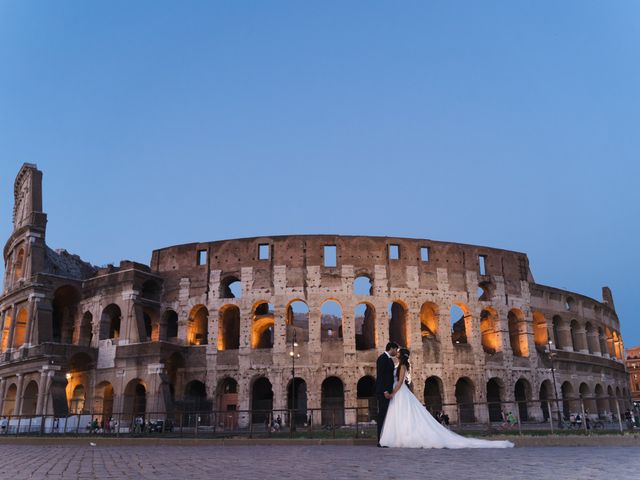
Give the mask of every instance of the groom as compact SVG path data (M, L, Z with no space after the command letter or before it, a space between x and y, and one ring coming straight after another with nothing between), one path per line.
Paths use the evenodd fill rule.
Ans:
M389 342L386 347L386 351L379 356L376 363L376 392L378 404L377 429L378 437L378 447L380 447L380 439L382 430L386 416L393 389L394 379L394 363L392 358L397 356L399 347L397 343L393 342Z

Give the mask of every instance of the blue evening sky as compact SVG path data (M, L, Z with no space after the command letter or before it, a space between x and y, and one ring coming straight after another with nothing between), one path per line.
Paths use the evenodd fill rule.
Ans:
M536 281L599 298L603 284L612 287L626 347L640 343L640 326L634 306L639 269L640 165L640 1L421 1L417 2L331 1L314 2L254 1L54 1L0 0L0 240L10 236L13 179L23 161L35 163L44 173L44 208L49 217L48 245L66 249L97 265L127 259L148 263L152 249L181 243L270 234L325 233L418 237L491 246L527 252Z

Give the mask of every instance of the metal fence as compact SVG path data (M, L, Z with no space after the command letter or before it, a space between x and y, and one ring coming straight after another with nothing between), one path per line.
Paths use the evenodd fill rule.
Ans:
M5 416L0 418L0 436L56 436L163 437L220 438L227 437L264 438L296 437L317 438L375 438L377 433L375 402L368 402L372 407L334 408L313 408L305 410L249 410L124 413L85 413L66 416ZM635 413L622 407L630 402L614 397L579 397L536 401L484 402L443 404L426 408L447 428L462 434L485 435L504 434L508 435L570 433L578 434L619 433L640 428L640 417ZM597 412L588 409L597 406Z

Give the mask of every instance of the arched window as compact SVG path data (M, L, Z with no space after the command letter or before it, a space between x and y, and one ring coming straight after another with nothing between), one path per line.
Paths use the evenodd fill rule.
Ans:
M109 339L117 339L120 337L121 317L121 311L118 305L114 304L110 304L102 311L100 330L100 340Z
M259 302L254 309L252 325L252 331L251 342L252 348L257 349L272 348L274 343L274 329L275 325L274 320L274 306L266 302Z
M197 305L192 308L189 316L188 329L188 341L190 345L206 345L208 342L208 319L209 313L207 308L203 305Z
M353 294L358 295L368 296L372 295L373 285L370 277L362 275L355 278L353 284Z
M389 308L388 312L390 321L389 322L389 340L398 343L400 346L409 347L408 323L407 320L407 308L401 303L396 301L389 304Z
M528 357L529 354L526 324L523 312L518 309L511 309L508 314L508 325L511 348L514 356L523 357Z
M355 309L355 331L356 350L370 350L375 348L375 327L375 309L371 304L365 303L359 303Z
M24 275L24 271L25 253L23 248L20 248L16 256L14 272L15 274L14 280L17 281L23 279Z
M535 345L540 348L543 349L547 348L548 340L548 329L546 320L545 315L538 311L533 311L532 314L533 318L534 338Z
M340 304L334 300L329 300L322 303L321 314L321 341L325 342L328 341L333 341L342 340L343 336L342 315L342 309Z
M309 309L306 303L300 300L294 300L288 305L286 318L287 324L287 343L291 343L295 339L296 342L308 342L309 338Z
M240 343L240 309L235 305L224 305L220 310L219 316L218 335L218 351L231 350L235 350L239 349Z
M452 341L454 345L461 344L467 344L471 329L471 316L468 307L462 303L455 303L451 308L450 313L451 335Z
M501 350L501 344L499 323L497 311L491 307L486 307L481 311L480 318L481 344L486 353L493 354Z
M229 276L224 279L221 283L221 287L220 298L241 298L242 292L241 282L239 278L234 276Z
M421 337L435 338L437 334L438 330L439 317L437 304L431 302L425 302L422 306L420 311L421 331Z

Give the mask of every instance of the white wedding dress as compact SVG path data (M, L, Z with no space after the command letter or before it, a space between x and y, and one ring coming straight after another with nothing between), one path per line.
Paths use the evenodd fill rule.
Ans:
M447 429L436 420L419 401L404 382L390 402L380 441L380 445L387 447L416 448L446 448L450 449L469 448L509 448L515 445L509 441L492 441L463 437Z

